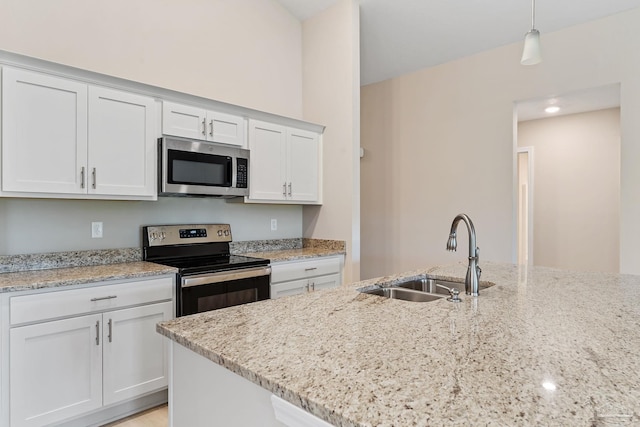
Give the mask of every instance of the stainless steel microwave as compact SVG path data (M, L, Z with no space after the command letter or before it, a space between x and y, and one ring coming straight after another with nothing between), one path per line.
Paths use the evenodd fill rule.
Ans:
M249 150L238 147L222 144L171 137L163 137L158 140L158 170L159 179L158 188L160 196L206 196L227 198L249 195L248 183Z

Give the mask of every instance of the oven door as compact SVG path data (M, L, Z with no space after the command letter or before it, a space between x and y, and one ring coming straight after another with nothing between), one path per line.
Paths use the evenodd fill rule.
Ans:
M166 137L160 139L159 151L160 191L160 195L187 195L238 196L248 195L247 181L248 159L248 150L208 142L194 141Z
M268 299L270 295L270 279L271 267L265 267L251 268L181 277L177 301L177 315L182 316Z

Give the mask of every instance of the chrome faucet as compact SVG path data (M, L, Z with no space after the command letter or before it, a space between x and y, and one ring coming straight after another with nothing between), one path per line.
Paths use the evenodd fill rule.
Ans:
M481 269L478 265L479 257L479 249L476 245L476 235L473 223L469 217L465 214L459 214L454 219L452 223L449 238L447 242L447 251L456 251L457 245L456 231L459 222L462 221L466 224L469 236L469 263L465 280L465 294L473 296L478 296L479 286L479 281L481 273Z

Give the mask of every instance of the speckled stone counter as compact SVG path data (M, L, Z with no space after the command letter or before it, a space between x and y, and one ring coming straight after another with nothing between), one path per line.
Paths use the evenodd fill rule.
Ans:
M4 273L0 274L0 293L46 288L51 288L89 283L110 280L132 279L153 276L176 273L176 268L147 262L129 262L125 263L100 265L80 267L61 268Z
M531 268L483 263L483 283L495 285L481 291L477 299L462 295L463 302L457 304L442 300L426 303L407 302L358 293L355 289L428 273L443 278L464 278L466 265L433 268L280 299L266 301L180 318L158 325L159 332L335 426L640 426L640 276L591 273L575 273L545 268Z
M301 239L302 244L301 247L297 247L282 249L272 246L262 247L262 248L254 246L245 248L249 250L242 255L263 258L268 258L272 262L279 262L299 260L325 256L342 255L346 254L345 242L343 241L316 239ZM252 252L250 249L254 249Z

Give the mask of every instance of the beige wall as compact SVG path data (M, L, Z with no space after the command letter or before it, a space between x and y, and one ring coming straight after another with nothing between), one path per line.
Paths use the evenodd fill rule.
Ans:
M347 252L344 277L345 282L358 281L360 273L360 201L359 144L360 115L359 106L359 14L356 2L352 0L340 0L334 6L303 22L304 118L327 126L323 139L324 150L323 203L322 207L303 207L303 228L305 237L340 239L347 241Z
M0 49L19 53L106 74L296 118L302 115L301 23L274 0L134 0L99 1L95 0L3 0L0 4Z
M531 146L534 150L534 218L533 255L534 265L539 265L586 271L618 272L619 266L620 161L620 108L522 122L518 125L518 143L520 147Z
M542 36L544 60L540 65L529 67L520 66L521 42L362 88L362 144L367 151L362 163L362 277L370 277L439 263L465 260L467 248L466 238L461 236L457 255L444 251L451 220L460 212L468 213L475 223L481 260L515 262L515 172L513 106L515 101L575 91L620 82L621 86L621 225L620 259L621 273L640 273L640 247L634 244L640 237L640 169L636 166L640 157L640 127L637 119L640 115L640 56L636 53L640 42L640 8L628 12Z

